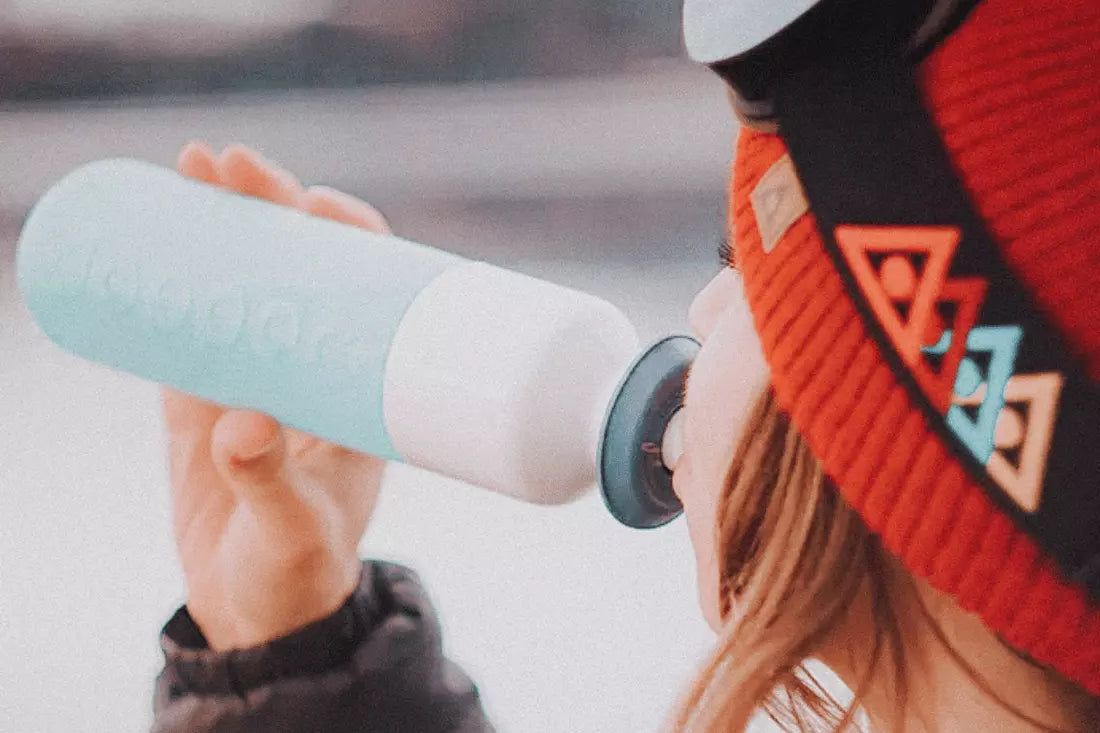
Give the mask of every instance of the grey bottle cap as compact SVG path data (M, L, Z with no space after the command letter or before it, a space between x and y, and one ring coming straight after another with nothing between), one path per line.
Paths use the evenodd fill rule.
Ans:
M608 509L619 522L633 528L655 528L671 522L682 512L682 505L672 489L672 474L662 461L661 442L669 422L682 406L685 375L700 348L699 342L688 336L671 336L655 342L635 360L615 393L605 417L598 456L598 474L601 493Z

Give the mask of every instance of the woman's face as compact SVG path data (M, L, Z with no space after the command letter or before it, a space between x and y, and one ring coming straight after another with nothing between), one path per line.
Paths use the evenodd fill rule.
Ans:
M689 532L696 556L700 604L706 621L716 630L721 626L716 538L718 503L727 482L727 476L744 424L767 384L767 370L744 296L740 273L726 266L696 297L689 311L690 328L703 345L691 370L686 392L683 427L683 452L673 469L673 485L684 506Z

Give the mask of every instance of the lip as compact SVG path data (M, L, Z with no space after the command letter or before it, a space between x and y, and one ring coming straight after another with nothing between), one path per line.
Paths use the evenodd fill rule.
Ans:
M689 466L689 462L686 455L682 455L675 468L672 472L672 489L682 504L684 497L680 487L680 484L687 479L691 472Z
M665 429L661 443L662 460L666 467L674 474L678 465L683 457L685 443L684 438L684 408L680 408L670 419Z

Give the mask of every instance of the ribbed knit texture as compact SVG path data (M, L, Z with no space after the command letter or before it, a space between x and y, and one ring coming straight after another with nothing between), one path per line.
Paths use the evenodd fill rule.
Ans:
M731 193L731 232L778 398L847 500L910 570L952 596L1010 644L1100 695L1100 610L1079 587L1063 580L1051 560L995 505L938 438L891 371L862 322L824 248L811 215L797 222L771 254L764 253L749 197L760 178L786 151L779 137L746 131L739 141ZM1091 378L1100 381L1100 3L1095 0L985 0L923 65L920 76L934 117L961 176L1010 265L1083 362Z

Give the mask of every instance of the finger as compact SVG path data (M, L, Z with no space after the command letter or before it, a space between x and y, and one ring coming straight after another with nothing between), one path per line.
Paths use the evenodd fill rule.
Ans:
M169 387L163 387L161 391L163 410L168 430L174 434L193 434L208 435L221 415L225 412L225 408L215 404L178 391Z
M391 229L384 216L371 205L345 193L323 186L311 186L304 194L302 201L303 208L313 215L334 220L381 234L391 234Z
M216 155L212 148L204 142L194 141L184 146L177 159L177 171L185 176L215 185L219 184L219 178L216 166Z
M337 443L328 441L313 434L284 426L282 430L289 459L295 462L305 459L314 459L330 466L335 470L343 468L337 463L374 458L367 454L360 452Z
M280 424L272 417L249 410L232 410L226 412L215 426L212 436L212 446L215 462L226 470L231 477L238 478L248 474L264 483L272 479L270 472L280 468L284 457L285 447Z
M322 454L326 457L337 453L340 449L334 444L326 442L314 435L293 429L287 428L283 430L288 452L293 460L298 460L307 455Z
M249 148L239 145L232 145L227 147L217 159L217 169L220 180L228 187L240 193L288 206L298 206L302 192L301 184L289 173L280 169Z
M348 552L354 554L376 504L387 462L383 459L359 452L294 429L283 428L289 457L298 475L316 480L311 483L327 496L339 513L340 536Z
M212 457L219 472L240 502L248 505L264 533L277 535L284 531L300 534L303 530L314 532L315 522L310 509L295 490L291 482L286 441L281 426L275 419L257 412L245 410L230 410L220 418L214 428L212 440Z
M203 522L194 523L194 519L201 513L227 511L234 501L231 495L217 489L222 485L211 462L211 433L218 419L226 411L222 407L164 386L161 391L163 411L168 440L168 461L175 530L178 541L183 542L189 527L202 526Z

